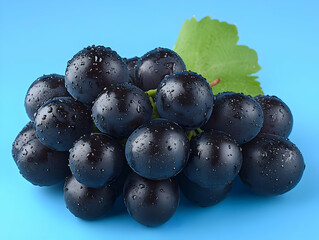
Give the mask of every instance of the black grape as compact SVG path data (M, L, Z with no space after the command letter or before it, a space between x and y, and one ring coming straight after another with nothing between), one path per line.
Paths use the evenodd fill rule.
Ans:
M149 122L152 118L152 107L147 95L142 90L135 86L127 84L125 85L120 85L112 87L108 87L105 91L101 93L95 101L92 110L92 114L95 125L100 131L118 138L127 138L137 127L146 122Z
M214 130L210 130L192 138L190 145L191 152L189 157L188 162L183 171L183 173L189 180L203 188L221 188L221 187L232 183L238 174L242 164L242 154L241 149L236 141L228 134Z
M243 182L255 193L263 195L278 195L289 191L295 187L302 177L305 166L302 154L296 146L287 139L279 136L268 134L264 134L260 133L257 137L247 144L243 145L243 162L241 170L239 174Z
M24 126L24 127L17 136L14 141L12 145L12 155L15 162L18 160L16 158L19 151L24 144L33 139L36 138L36 134L35 134L33 126L33 122L30 121L27 125Z
M227 195L230 191L232 187L232 184L228 184L221 186L213 186L208 188L204 188L191 181L182 173L178 175L178 182L181 190L185 197L192 202L202 207L206 207L210 206L215 205L225 199Z
M127 66L129 73L129 83L138 87L140 87L137 81L136 82L135 74L135 70L137 63L140 58L138 57L132 57L134 58L124 59L123 59Z
M100 188L90 188L85 186L78 182L74 176L69 176L66 180L64 187L64 198L66 206L71 213L77 217L90 220L99 218L103 216L113 207L116 197L114 190L110 185Z
M284 137L288 137L292 129L293 125L293 117L291 112L289 108L282 100L275 96L269 96L259 95L254 98L260 105L263 109L264 119L263 125L260 131L262 133L267 133L277 135Z
M103 187L110 183L119 176L122 171L123 167L126 162L124 151L119 143L111 137L107 135L99 133L95 133L90 135L85 135L75 142L74 146L70 150L70 156L69 158L70 168L75 178L82 184L88 187L97 188Z
M169 179L157 181L146 179L134 173L132 173L127 179L124 188L124 201L128 212L134 220L144 225L152 227L160 225L166 222L172 217L176 210L179 204L180 197L178 185L176 181L172 179Z
M239 93L228 92L224 92L216 95L214 102L214 106L213 111L210 118L206 124L204 125L203 129L213 129L222 131L231 134L233 138L235 138L238 143L241 144L248 142L254 138L259 132L262 126L263 122L263 112L261 107L256 100L249 96Z
M27 114L32 121L34 121L36 111L46 102L56 97L70 97L70 95L65 87L65 83L64 76L56 74L52 74L48 75L44 75L34 81L28 90L25 99L25 107Z
M94 46L85 48L74 56L68 63L65 75L65 81L66 87L70 94L76 99L87 105L91 105L100 92L106 87L112 85L123 83L128 83L129 79L129 73L126 65L121 57L114 51L110 48L106 48L103 46Z
M180 195L179 187L187 199L202 207L212 206L224 200L231 190L234 181L237 176L254 192L261 195L280 195L294 188L302 177L305 167L303 156L297 147L287 139L293 127L293 116L287 105L276 96L260 95L253 97L241 93L225 92L214 95L211 87L219 83L219 78L210 83L200 74L187 70L182 58L175 52L166 48L157 48L148 52L141 57L121 58L117 52L108 47L92 45L78 52L68 61L65 76L56 74L44 75L35 80L29 88L24 100L25 109L31 121L21 130L12 144L12 156L22 176L34 185L43 186L50 186L65 180L64 191L65 205L74 216L85 219L95 219L105 216L113 206L116 200L122 193L128 213L138 222L147 226L159 226L171 218L179 205Z
M81 136L85 134L91 133L93 126L89 110L80 102L76 101L70 97L59 97L61 98L56 98L44 104L37 112L35 119L34 126L36 134L40 141L45 145L50 148L54 150L61 151L66 151L70 149L75 141Z
M129 165L135 172L144 177L149 179L158 180L166 179L174 176L182 170L187 161L189 153L189 141L183 129L177 124L168 120L162 119L155 119L150 122L143 125L138 128L131 134L126 143L125 152L127 161Z
M36 138L34 138L23 145L17 155L16 160L17 165L23 177L30 182L35 185L44 186L50 186L63 181L70 172L68 165L68 152L60 152L52 150L45 146Z
M157 48L153 50L148 52L140 58L137 64L135 71L135 75L136 81L138 86L145 91L152 89L156 89L163 78L167 75L173 74L173 73L185 71L186 69L184 62L178 54L171 50L166 48Z
M111 184L111 187L113 187L115 193L118 198L122 193L123 195L123 190L125 182L127 178L132 172L131 168L129 167L127 163L125 163L123 167L119 177L114 180Z
M188 71L189 72L184 72L166 76L160 84L159 84L156 95L156 104L158 113L161 117L175 122L187 129L197 129L207 122L211 115L213 108L213 93L211 88L205 78L198 74Z

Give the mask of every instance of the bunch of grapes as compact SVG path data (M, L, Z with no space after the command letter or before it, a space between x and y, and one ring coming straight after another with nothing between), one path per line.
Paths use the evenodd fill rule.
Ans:
M65 76L56 74L44 75L32 83L25 98L25 109L31 121L20 132L13 143L12 150L13 157L23 177L33 184L40 186L50 186L65 180L64 197L66 206L75 216L85 219L94 219L104 216L112 207L116 198L123 194L128 213L139 223L149 226L156 226L162 224L172 217L179 204L180 189L189 200L203 207L214 205L223 200L231 190L234 180L238 174L242 180L253 192L263 195L277 195L282 194L294 188L301 178L305 167L303 158L297 147L287 139L291 131L293 123L292 115L287 105L275 96L258 96L254 98L240 93L226 92L213 95L212 87L201 74L186 70L185 64L179 55L173 51L165 48L156 48L139 58L123 59L112 49L94 45L84 49L73 56L67 65Z

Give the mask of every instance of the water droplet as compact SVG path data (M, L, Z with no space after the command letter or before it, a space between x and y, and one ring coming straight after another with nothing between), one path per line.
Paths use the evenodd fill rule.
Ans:
M136 110L139 114L141 111L141 107L142 106L138 105Z

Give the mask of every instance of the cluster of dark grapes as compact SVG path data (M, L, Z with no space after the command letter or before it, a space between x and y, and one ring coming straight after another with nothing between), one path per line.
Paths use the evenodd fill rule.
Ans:
M258 96L254 98L240 93L226 92L213 95L212 87L205 78L195 72L187 71L183 59L173 51L165 48L156 48L139 58L123 59L113 50L100 46L90 46L77 53L67 64L65 76L55 74L45 75L37 79L30 87L25 98L25 109L31 121L25 126L16 138L12 147L13 157L23 177L34 185L49 186L65 180L64 197L67 208L77 217L85 219L94 219L104 216L112 207L116 198L123 194L128 213L139 223L149 226L156 226L162 224L172 217L178 206L180 197L179 188L190 201L202 206L211 206L223 200L230 191L235 178L238 174L244 183L254 192L264 195L275 195L282 194L292 189L301 179L304 169L304 160L298 148L287 139L291 131L293 122L292 115L286 104L275 96Z

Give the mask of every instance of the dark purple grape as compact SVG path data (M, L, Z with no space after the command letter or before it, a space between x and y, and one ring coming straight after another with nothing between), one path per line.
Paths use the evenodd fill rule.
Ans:
M291 112L289 108L282 100L275 96L269 96L259 95L254 98L260 105L263 109L264 119L263 125L260 131L262 133L267 133L277 135L284 137L288 137L292 129L293 125L293 117Z
M137 63L140 58L138 57L132 57L134 58L124 59L125 64L126 63L129 73L129 83L138 87L140 87L137 81L136 82L135 74L135 70Z
M132 172L131 168L129 167L127 163L125 163L120 174L120 176L111 183L111 187L113 187L117 197L119 197L122 193L123 195L123 190L125 182L127 178Z
M56 184L64 180L65 178L70 172L68 165L68 152L60 152L52 150L43 145L36 137L23 145L18 153L16 158L18 167L23 177L30 182L35 185L44 186L48 186Z
M197 129L207 122L211 115L213 108L213 93L211 88L205 78L198 74L188 71L189 72L184 72L166 76L159 85L156 94L156 104L159 115L163 118L168 119L177 123L181 126L187 129Z
M210 118L207 123L203 127L203 129L212 129L222 131L230 134L240 145L250 141L258 134L262 126L263 122L263 112L261 107L256 100L250 96L245 95L240 93L228 92L224 92L216 95L214 101L214 106L213 111Z
M202 207L206 207L210 206L215 205L225 199L227 195L230 191L232 187L232 184L228 184L221 186L215 186L207 188L204 188L191 181L182 173L178 175L178 182L181 190L185 197L192 202Z
M192 138L190 145L191 152L189 157L188 162L183 171L183 173L189 180L203 188L221 188L232 183L238 174L242 164L242 154L241 149L238 144L230 135L220 131L210 130Z
M70 149L75 141L82 135L91 133L93 126L89 110L81 103L75 100L70 97L62 97L60 98L56 98L44 104L37 112L35 119L34 126L36 134L39 139L43 144L52 149L58 151L66 151Z
M121 146L116 140L109 136L101 133L93 133L90 135L85 135L75 142L74 146L70 150L70 156L69 158L70 168L75 178L82 184L88 187L95 188L99 188L109 184L119 176L122 171L123 167L126 162L124 151Z
M113 207L116 197L114 190L110 185L100 188L90 188L85 186L78 182L74 176L69 176L66 180L64 187L64 198L66 206L71 213L77 217L84 219L95 219L99 218L103 216Z
M88 105L92 105L92 103L101 91L108 86L123 83L128 83L129 79L129 73L126 65L121 57L114 51L110 48L106 48L103 46L94 46L85 48L74 56L68 63L65 75L65 80L66 88L73 97L83 103Z
M126 143L125 152L128 163L133 170L140 175L148 179L159 180L166 179L174 176L180 172L183 168L186 165L189 153L189 141L183 129L175 123L164 119L155 119L150 122L139 127L131 134Z
M33 126L33 122L30 121L20 132L15 139L12 145L12 155L15 162L17 161L17 155L22 146L29 141L35 138L36 138L36 134L35 134Z
M180 195L178 185L176 181L172 179L161 180L159 181L149 180L142 177L132 172L127 179L124 188L124 201L128 212L134 220L144 225L152 227L160 225L166 222L172 217L176 210L179 204Z
M255 193L263 195L277 195L285 193L294 188L300 180L303 174L305 167L303 156L297 147L287 139L279 136L261 133L251 141L243 146L243 164L239 174L243 182Z
M173 51L169 49L165 48L157 48L148 52L140 58L137 64L135 71L135 77L137 85L143 90L146 91L157 88L159 84L166 75L169 75L177 72L181 72L186 70L185 64L179 55Z
M92 115L96 126L100 131L115 137L118 138L127 138L134 130L145 122L149 122L152 118L152 107L147 95L142 90L135 86L127 84L107 88L105 91L101 93L95 101L92 110Z
M34 81L28 90L24 103L27 114L32 121L34 121L36 111L46 102L56 97L70 97L70 95L65 87L65 83L64 76L56 74L51 74L49 75L44 75Z

